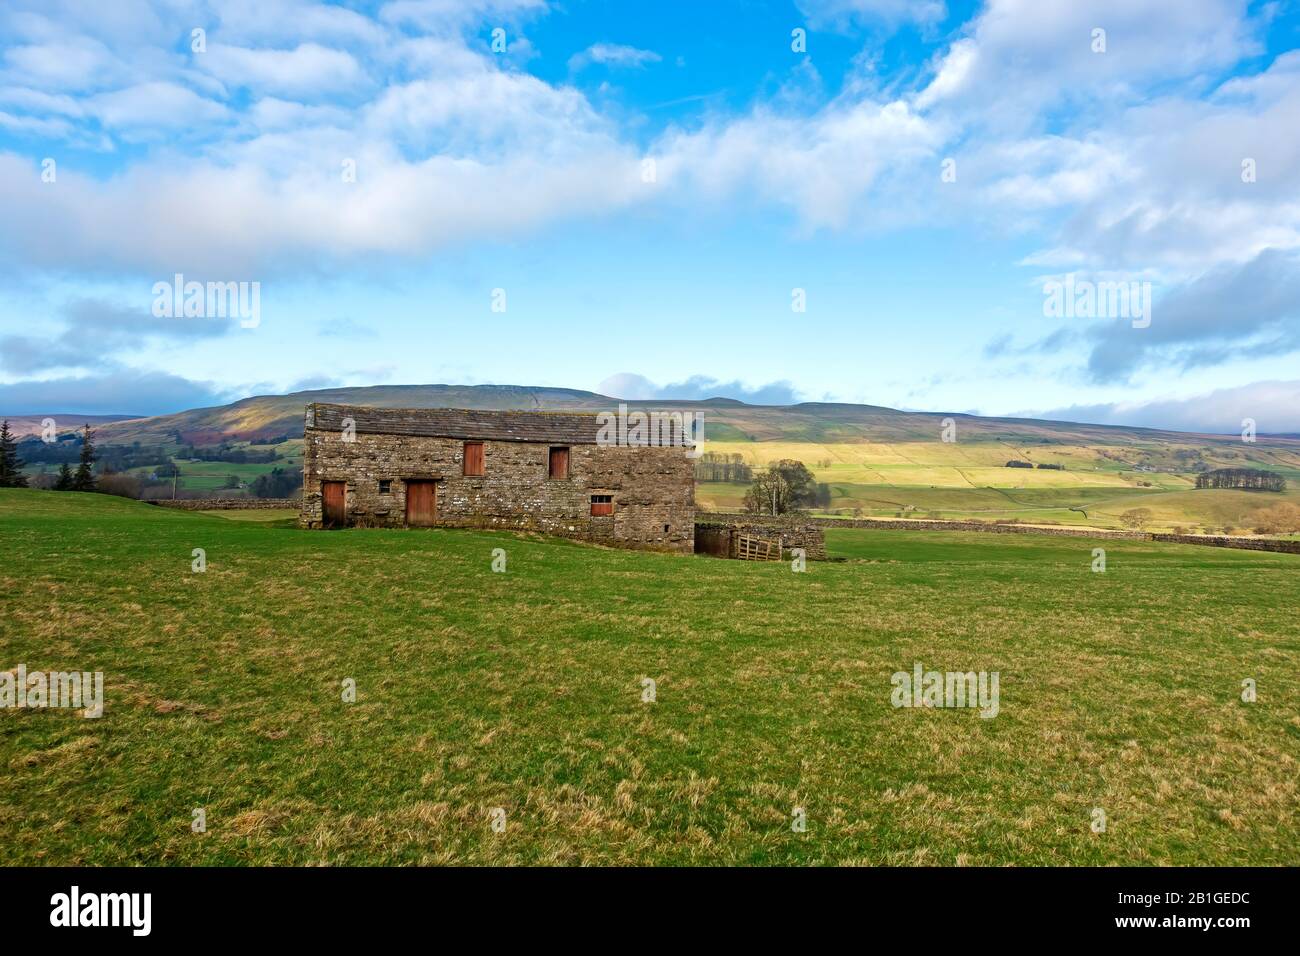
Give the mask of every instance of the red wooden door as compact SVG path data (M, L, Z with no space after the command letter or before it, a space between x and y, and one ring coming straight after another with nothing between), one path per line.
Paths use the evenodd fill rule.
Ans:
M436 484L432 481L406 481L406 522L409 527L431 526L435 523L436 507Z
M467 476L484 476L485 470L484 444L480 442L466 442L464 446L463 474Z
M343 527L346 522L346 483L341 481L323 481L322 485L323 507L323 522L326 527Z
M554 447L549 449L549 478L554 479L567 479L569 475L569 447Z

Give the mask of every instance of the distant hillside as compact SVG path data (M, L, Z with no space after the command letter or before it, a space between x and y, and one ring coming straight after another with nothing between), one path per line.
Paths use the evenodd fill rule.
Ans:
M42 421L47 418L54 419L57 432L61 434L78 429L87 424L97 430L102 425L131 420L139 420L141 416L123 415L95 415L50 413L39 415L1 416L9 421L11 432L19 439L32 435L39 435L43 429Z
M491 409L597 409L611 407L612 400L595 394L576 390L498 386L415 385L411 386L376 386L312 390L279 395L249 397L230 404L123 422L101 430L101 441L155 443L179 440L187 444L213 444L226 440L264 440L283 436L302 437L304 407L312 401L390 407L449 407Z
M1241 446L1234 436L1195 435L1151 429L939 413L906 412L879 406L806 402L791 406L759 406L717 397L703 401L630 401L629 407L698 410L705 412L707 438L712 441L849 443L872 442L936 442L946 416L956 420L959 440L1005 441L1013 444L1054 443L1104 445L1200 444ZM313 401L391 407L451 407L485 409L571 409L597 411L615 408L620 399L582 390L504 385L396 385L313 390L281 395L251 397L227 405L132 420L121 420L99 427L101 443L159 443L179 440L188 444L211 444L226 440L262 440L284 436L301 437L304 406ZM1260 436L1260 443L1300 447L1296 440Z
M1201 435L1151 429L939 413L908 412L879 406L826 403L766 407L715 397L704 401L628 401L631 408L703 411L706 424L706 449L712 462L740 463L752 470L786 457L804 462L827 493L826 513L883 517L901 515L1124 527L1127 513L1140 506L1155 529L1250 529L1260 511L1283 499L1300 503L1300 440L1262 434L1254 444L1230 435ZM312 402L401 407L450 407L480 409L614 410L620 399L583 390L502 385L408 385L326 389L247 398L231 404L148 418L57 416L61 433L88 421L97 429L102 461L169 495L172 489L158 474L160 466L179 469L179 494L252 493L253 483L278 471L293 476L301 466L304 408ZM1196 474L1223 467L1259 467L1282 475L1290 483L1285 495L1229 490L1194 490ZM740 509L748 481L713 478L703 468L695 492L702 510ZM29 447L25 458L32 481L48 480L70 450L47 454ZM945 418L956 423L956 442L942 441ZM23 424L40 421L41 416L22 416ZM1007 467L1011 461L1039 467Z

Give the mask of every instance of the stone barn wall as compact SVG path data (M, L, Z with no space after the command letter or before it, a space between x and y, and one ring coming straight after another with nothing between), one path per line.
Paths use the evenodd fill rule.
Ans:
M771 540L780 539L784 551L796 548L804 548L807 560L823 560L827 558L823 531L807 519L753 515L739 515L711 513L698 515L696 521L696 552L725 557L735 557L734 543L735 533Z
M405 526L407 479L436 481L436 525L529 530L610 544L691 553L694 546L694 464L682 447L635 447L595 445L595 417L539 412L476 412L467 423L454 425L466 438L370 432L362 429L385 425L398 410L383 410L383 419L376 422L368 409L314 405L305 430L303 503L300 525L317 529L323 524L321 482L346 481L347 524L366 526ZM451 430L449 410L402 411L414 421L413 429ZM463 475L465 440L484 443L484 476ZM549 448L569 447L569 478L549 478ZM613 515L591 515L591 495L612 496ZM505 424L523 421L519 439L491 439ZM345 417L358 422L353 441L346 440L338 423ZM550 430L558 440L535 440ZM380 480L389 481L388 493L380 492Z

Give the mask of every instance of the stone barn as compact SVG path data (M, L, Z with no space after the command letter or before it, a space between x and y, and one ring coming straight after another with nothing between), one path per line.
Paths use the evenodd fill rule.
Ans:
M307 406L305 418L304 479L300 524L307 528L359 526L413 527L436 526L529 530L620 546L692 553L694 549L694 462L684 444L631 445L597 441L601 431L598 415L565 412L440 409L394 409L317 403Z

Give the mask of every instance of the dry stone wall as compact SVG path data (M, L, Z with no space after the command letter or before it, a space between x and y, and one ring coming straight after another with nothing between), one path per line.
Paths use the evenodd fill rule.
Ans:
M217 498L215 499L168 499L148 500L149 504L182 510L244 510L299 509L301 504L300 498Z
M911 519L853 519L811 518L810 521L823 528L855 528L907 530L962 531L1009 534L1027 534L1069 537L1108 537L1137 540L1150 540L1150 534L1138 531L1111 531L1061 527L1051 527L1014 524L1000 524L975 521Z
M1166 542L1294 554L1300 554L1300 540L1158 533L1135 531L1103 530L976 522L915 519L853 519L809 518L808 523L819 528L861 528L893 530L975 531L987 533L1042 535L1064 537L1107 538ZM770 517L713 513L703 513L697 518L698 523L753 520L772 521Z
M1300 540L1284 540L1280 539L1187 535L1153 533L1149 535L1152 540L1230 548L1296 554L1300 554Z
M780 540L784 550L804 548L808 560L823 560L827 557L823 530L808 519L750 515L709 513L696 515L696 535L700 542L696 549L702 553L721 554L723 550L734 551L731 531L768 540Z

